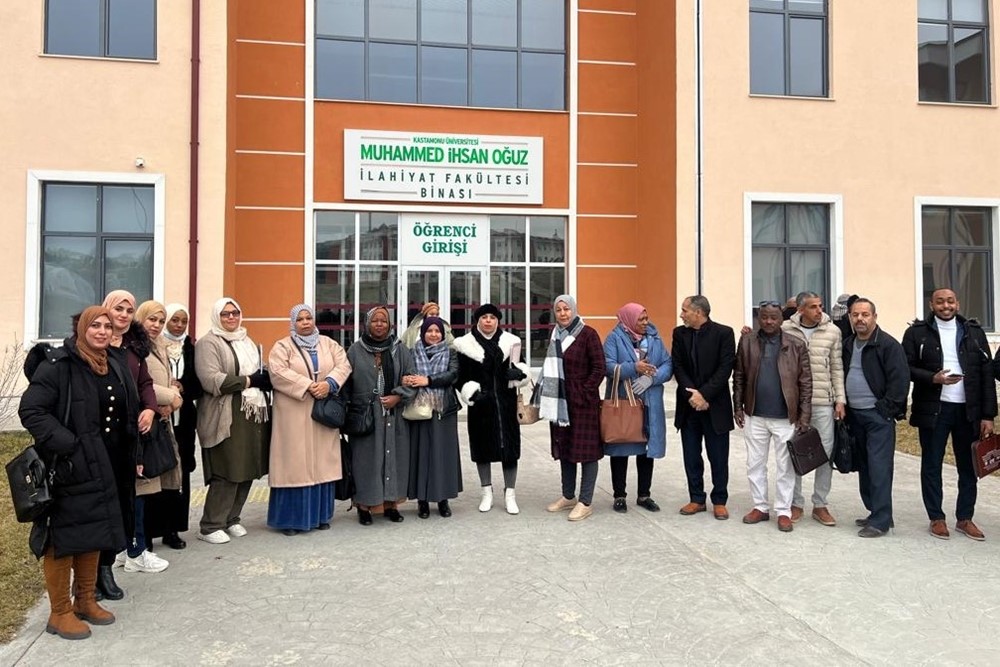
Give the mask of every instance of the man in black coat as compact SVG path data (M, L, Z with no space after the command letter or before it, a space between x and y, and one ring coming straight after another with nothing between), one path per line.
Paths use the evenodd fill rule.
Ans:
M929 532L934 537L948 540L950 536L942 507L942 462L950 433L958 474L958 494L956 506L956 530L977 541L985 540L984 533L972 522L977 494L977 476L973 465L972 442L993 433L993 421L997 414L997 398L990 350L985 334L978 322L959 316L960 304L954 291L948 288L938 288L932 292L929 303L931 311L924 320L915 320L903 335L902 343L907 359L913 387L910 424L918 428L921 447L921 485L923 501L930 521Z
M877 326L876 304L865 298L860 298L852 304L849 314L854 333L844 342L843 351L846 393L848 404L848 422L860 452L858 464L860 496L870 515L854 522L861 527L857 535L866 538L882 537L893 526L892 505L892 489L896 432L895 420L904 418L909 384L909 370L901 344Z
M729 380L735 364L735 336L732 328L710 320L710 303L704 296L696 295L684 299L680 316L685 326L674 328L672 339L672 353L677 390L675 425L681 432L684 464L687 477L690 502L680 509L681 514L690 515L706 511L706 494L704 488L704 462L702 456L702 440L710 463L713 487L711 497L715 519L727 520L729 435L734 426Z

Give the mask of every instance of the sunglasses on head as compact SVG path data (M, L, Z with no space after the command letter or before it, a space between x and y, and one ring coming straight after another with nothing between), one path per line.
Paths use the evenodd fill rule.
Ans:
M769 307L781 307L781 305L778 301L774 300L765 300L758 303L758 308Z

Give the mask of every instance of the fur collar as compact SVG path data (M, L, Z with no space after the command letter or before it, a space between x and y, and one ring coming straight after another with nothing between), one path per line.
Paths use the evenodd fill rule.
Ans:
M459 353L481 364L485 357L485 351L471 332L464 335L455 339L454 344L454 349ZM509 359L513 348L521 343L520 338L507 332L499 332L498 346L503 354L504 359Z

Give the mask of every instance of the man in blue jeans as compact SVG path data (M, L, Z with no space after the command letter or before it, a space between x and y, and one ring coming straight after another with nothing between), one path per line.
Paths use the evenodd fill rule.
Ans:
M733 409L729 384L735 361L735 338L733 329L710 320L710 303L703 295L694 295L683 300L680 317L685 325L674 329L672 339L673 370L677 385L675 425L681 432L683 456L690 501L679 510L681 515L692 515L706 511L706 493L704 487L704 461L702 455L702 440L711 466L713 515L716 519L723 520L730 518L726 506L728 499L729 434L733 427Z
M844 341L843 352L849 427L856 440L861 453L859 463L859 483L861 498L870 515L855 522L861 529L857 535L864 538L882 537L893 526L892 509L892 489L895 443L895 420L904 416L909 385L909 367L901 344L877 326L876 305L862 296L853 303L849 312L854 334Z

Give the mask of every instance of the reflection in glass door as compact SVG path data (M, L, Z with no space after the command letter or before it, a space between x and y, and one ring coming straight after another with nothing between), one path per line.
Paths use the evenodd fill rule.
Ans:
M405 287L404 300L405 307L399 309L398 331L402 332L419 312L424 304L430 301L441 304L440 276L441 270L436 268L419 269L406 269L404 282Z
M474 311L483 303L483 269L468 269L446 268L448 276L447 283L449 290L448 312L454 335L458 337L468 332L473 320Z
M467 333L472 322L474 312L485 300L486 290L485 279L486 269L475 267L411 267L403 269L400 300L405 306L398 309L397 331L403 331L420 311L422 306L430 300L439 304L442 317L451 324L456 337Z

